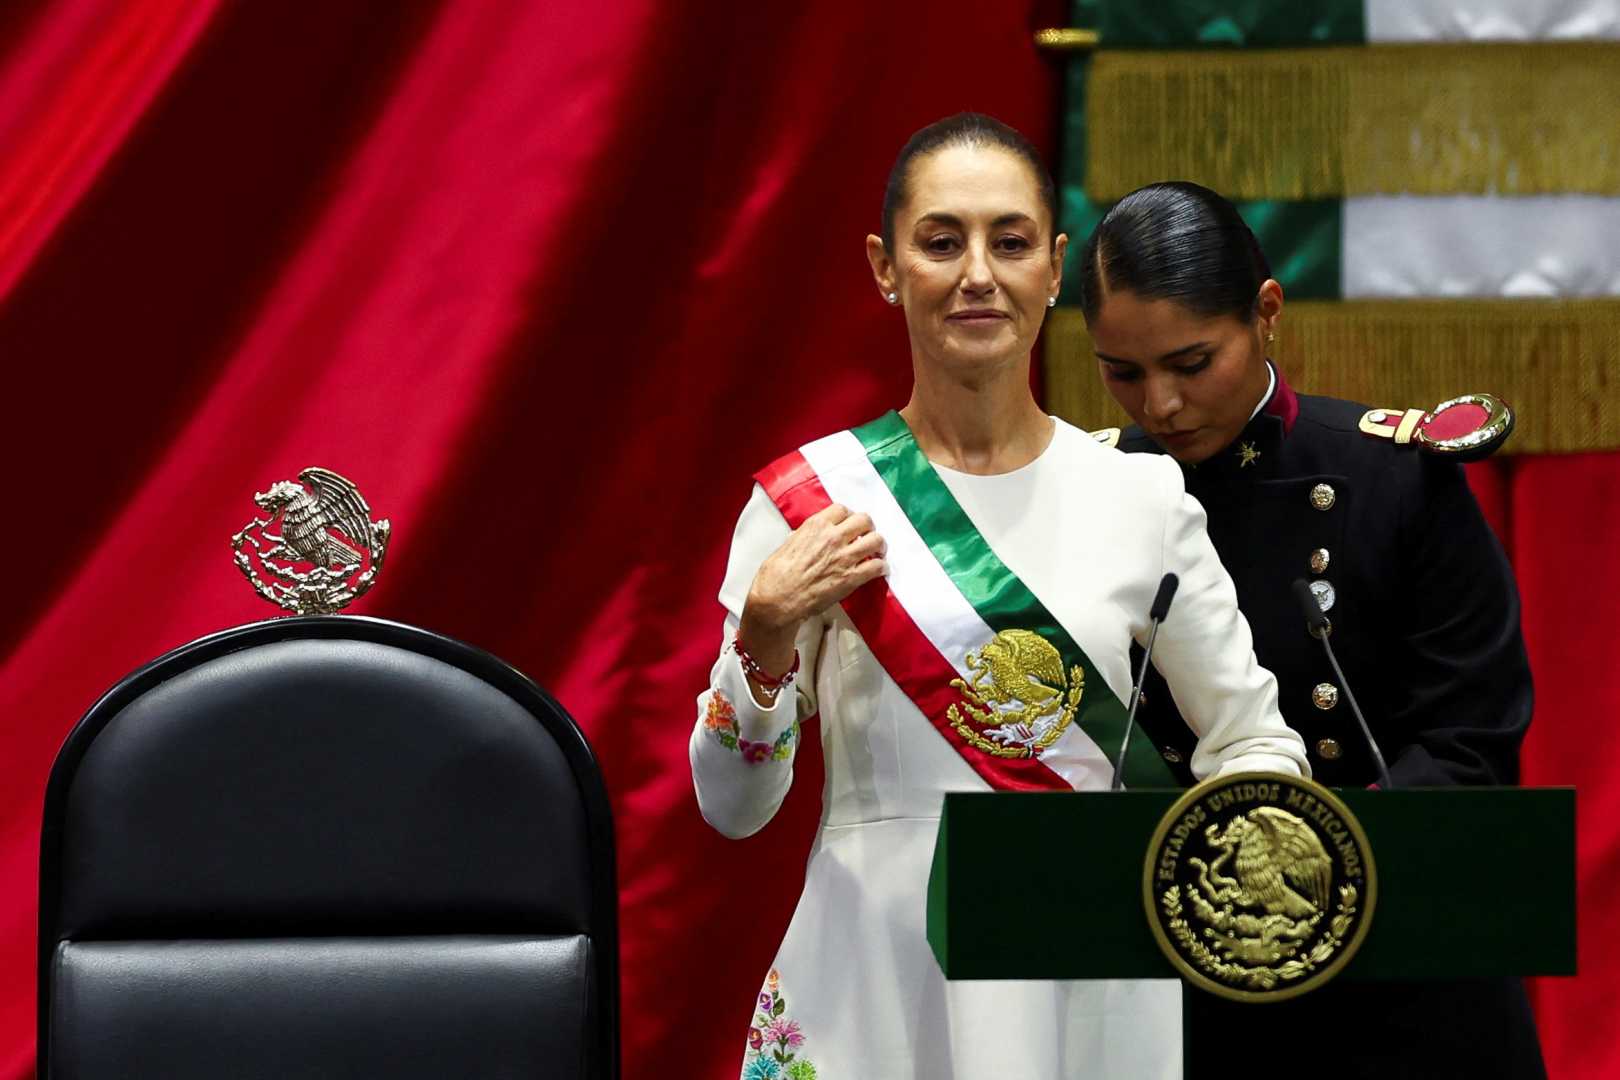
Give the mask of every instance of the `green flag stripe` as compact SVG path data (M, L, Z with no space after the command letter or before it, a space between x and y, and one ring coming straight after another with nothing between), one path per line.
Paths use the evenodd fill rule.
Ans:
M1193 48L1215 46L1264 46L1279 47L1365 43L1365 21L1362 0L1332 0L1304 5L1294 0L1176 0L1163 4L1142 4L1136 0L1073 0L1070 25L1099 31L1102 48ZM1272 263L1273 272L1291 300L1339 299L1342 295L1342 203L1328 200L1259 200L1236 203ZM1085 117L1090 58L1082 53L1066 61L1065 109L1059 163L1059 227L1070 239L1060 303L1079 305L1078 276L1073 272L1086 242L1110 204L1091 199L1085 188L1088 147Z
M1342 295L1342 201L1334 199L1314 200L1258 200L1237 203L1237 207L1271 261L1273 273L1291 300L1339 299ZM1076 307L1080 302L1077 267L1088 239L1109 206L1090 198L1084 187L1087 165L1086 102L1088 59L1082 56L1067 61L1067 95L1059 176L1060 188L1059 229L1070 237L1059 303Z
M1342 295L1342 201L1333 199L1314 200L1262 200L1237 202L1236 206L1270 260L1273 276L1281 283L1289 300L1316 300L1339 299ZM1065 183L1060 204L1060 229L1071 237L1060 303L1079 306L1077 262L1090 235L1108 207L1088 198L1081 186ZM1071 173L1065 161L1065 177Z
M1315 0L1309 4L1293 0L1171 0L1146 5L1138 0L1092 0L1078 4L1095 23L1075 24L1097 27L1102 48L1173 48L1206 46L1295 47L1304 45L1362 44L1366 38L1363 0Z
M922 453L904 420L894 411L853 430L874 467L915 529L961 592L993 631L1024 629L1040 634L1060 652L1066 670L1078 665L1087 675L1087 684L1073 721L1111 758L1117 753L1127 712L1072 637L1024 583L999 559ZM1145 738L1133 740L1126 773L1135 783L1172 784L1171 774Z
M1065 75L1066 101L1058 171L1059 195L1059 229L1070 237L1058 302L1071 305L1079 304L1079 279L1075 270L1083 248L1107 207L1096 203L1087 196L1084 185L1087 169L1086 90L1090 61L1084 54L1067 60Z
M1269 259L1273 275L1283 286L1289 299L1304 300L1339 299L1342 295L1342 201L1335 199L1313 200L1258 200L1236 202L1237 208Z

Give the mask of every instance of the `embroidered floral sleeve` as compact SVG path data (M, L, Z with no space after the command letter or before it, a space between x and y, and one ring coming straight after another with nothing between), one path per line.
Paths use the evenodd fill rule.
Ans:
M758 487L739 520L720 598L726 610L719 651L706 688L697 698L695 722L689 742L689 755L699 807L706 820L724 835L737 839L757 832L776 814L790 786L802 720L815 711L815 676L825 624L818 618L806 620L799 632L800 673L798 679L766 707L754 698L736 652L729 647L737 632L743 604L759 566L791 533L780 512Z
M738 752L745 763L754 764L766 761L785 761L790 757L799 736L800 726L797 717L771 742L751 741L741 736L735 707L721 689L712 689L703 719L704 731L724 748Z
M711 675L711 686L697 699L698 718L688 747L699 805L706 819L723 834L736 839L756 832L775 815L791 784L793 762L800 734L799 706L794 693L785 692L768 708L762 707L752 695L735 653L728 649L722 653ZM727 632L735 632L728 618Z
M749 1029L741 1080L819 1080L816 1066L801 1053L807 1039L798 1022L787 1016L787 1002L780 989L779 972L772 969L759 995L753 1024Z

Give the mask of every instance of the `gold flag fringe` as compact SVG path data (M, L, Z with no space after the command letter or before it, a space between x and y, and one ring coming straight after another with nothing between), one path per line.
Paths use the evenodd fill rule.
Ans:
M1620 42L1559 42L1555 43L1407 44L1279 50L1099 51L1093 55L1087 99L1088 167L1086 190L1094 200L1109 202L1144 184L1167 179L1194 180L1235 199L1306 199L1378 194L1620 194Z
M1427 409L1464 392L1489 392L1505 399L1515 411L1518 426L1502 452L1527 453L1620 450L1620 299L1566 300L1460 299L1456 300L1375 300L1298 302L1287 304L1272 355L1297 392L1345 398L1375 407ZM1130 422L1104 387L1080 311L1068 307L1055 310L1047 322L1044 352L1044 384L1047 410L1085 429L1124 425Z

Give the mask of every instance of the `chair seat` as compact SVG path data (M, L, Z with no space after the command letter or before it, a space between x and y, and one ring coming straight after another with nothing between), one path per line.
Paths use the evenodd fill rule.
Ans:
M54 1080L135 1075L172 1078L358 1078L535 1077L579 1075L593 1035L590 939L583 935L543 937L479 936L64 942L56 950L51 1025L51 1074Z

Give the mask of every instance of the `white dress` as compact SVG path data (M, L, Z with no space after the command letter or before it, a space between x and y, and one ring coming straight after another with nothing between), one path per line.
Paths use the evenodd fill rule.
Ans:
M730 838L750 835L770 822L792 782L798 723L819 712L825 777L822 816L798 906L752 1011L737 1003L744 1077L795 1080L990 1080L1005 1077L1176 1077L1181 1071L1180 993L1176 981L946 981L925 939L925 894L943 792L987 790L987 785L882 669L842 609L836 606L804 624L797 639L802 667L796 690L765 710L754 701L731 643L755 570L791 533L786 519L757 485L738 522L720 598L727 612L720 655L702 696L688 752L704 819ZM1201 736L1192 764L1196 776L1250 769L1307 773L1304 747L1277 712L1275 680L1254 658L1249 627L1237 610L1234 589L1205 533L1203 509L1184 492L1179 468L1165 456L1120 454L1059 420L1053 438L1039 458L1013 473L978 477L935 465L935 470L990 546L1061 622L1121 702L1130 694L1130 643L1145 640L1153 593L1166 570L1181 576L1174 606L1157 637L1155 659L1184 715ZM1082 786L1107 787L1103 776Z

